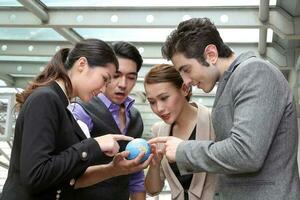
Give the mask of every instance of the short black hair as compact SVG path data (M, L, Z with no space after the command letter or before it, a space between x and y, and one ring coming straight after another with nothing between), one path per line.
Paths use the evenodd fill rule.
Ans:
M124 58L132 60L136 63L137 67L137 71L138 73L142 65L143 61L142 57L139 52L137 48L135 46L128 42L121 41L112 44L112 47L117 57Z
M167 38L161 50L163 57L169 60L177 53L182 53L185 57L189 58L193 58L197 59L199 63L208 66L203 54L205 49L207 45L211 44L215 45L218 51L218 56L224 58L229 57L234 53L223 41L215 25L207 18L192 18L192 19L181 22L178 26Z

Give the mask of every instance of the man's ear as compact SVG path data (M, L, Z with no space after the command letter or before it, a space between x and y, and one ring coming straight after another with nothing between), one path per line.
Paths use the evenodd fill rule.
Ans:
M204 52L204 57L205 57L207 62L211 64L216 64L218 57L218 51L216 46L212 44L210 44L206 46Z

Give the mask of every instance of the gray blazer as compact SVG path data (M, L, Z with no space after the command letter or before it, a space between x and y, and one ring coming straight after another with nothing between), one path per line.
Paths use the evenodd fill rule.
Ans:
M292 93L284 76L276 67L262 60L255 58L251 52L239 56L224 74L219 83L212 112L212 119L216 137L216 142L210 141L187 141L180 144L177 149L176 162L182 174L203 171L220 173L218 188L214 199L243 200L251 199L276 200L300 200L300 185L297 161L297 148L298 138L297 115Z

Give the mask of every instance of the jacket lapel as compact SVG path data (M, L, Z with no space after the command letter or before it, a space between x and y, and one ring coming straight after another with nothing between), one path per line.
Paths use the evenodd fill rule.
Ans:
M210 138L210 127L209 110L205 107L201 105L197 104L196 104L198 108L198 112L197 116L198 118L196 132L196 140L209 140ZM206 178L206 173L194 173L190 186L189 191L194 195L199 198L200 198L203 192L203 190Z
M87 138L76 121L72 114L67 107L69 103L69 102L64 92L58 84L54 81L52 85L49 86L59 95L59 96L64 106L69 119L70 119L73 125L72 127L77 136L82 140Z
M239 65L241 63L249 59L250 58L255 57L254 53L252 52L246 52L248 53L244 53L238 56L229 67L227 71L225 71L223 75L219 81L218 83L217 90L214 103L213 106L214 107L216 106L219 99L222 94L227 83L230 77L235 70Z
M95 102L101 105L101 113L100 113L103 118L102 120L114 130L114 134L116 132L121 133L121 132L116 123L111 113L107 107L105 105L98 97L94 97Z
M72 125L74 131L76 134L80 139L81 140L87 139L86 135L85 135L80 127L76 121L72 114L69 110L69 109L66 108L66 113L67 111L68 116L71 121L73 125L73 127Z

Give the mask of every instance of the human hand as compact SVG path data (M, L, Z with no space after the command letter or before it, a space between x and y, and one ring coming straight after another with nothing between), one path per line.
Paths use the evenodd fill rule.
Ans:
M176 153L178 145L183 141L182 139L172 136L168 136L164 137L157 137L149 140L148 143L151 144L163 143L165 146L164 152L169 162L175 162L176 160Z
M153 157L153 153L152 155L151 153L147 160L142 163L141 164L141 159L142 159L145 153L143 152L140 153L135 159L131 160L127 160L126 158L128 157L129 153L129 151L122 151L124 152L117 153L114 158L110 163L110 164L114 169L115 173L119 174L117 175L122 175L134 173L140 171L144 169L148 166L151 161Z
M119 148L120 148L118 143L117 142L117 141L122 140L130 141L134 139L134 138L127 136L119 134L109 134L94 138L98 143L100 147L102 152L103 152L108 156L113 156L119 152Z
M150 166L155 167L159 167L162 159L164 155L165 151L164 153L164 149L160 149L157 144L151 144L151 151L153 154L153 159L151 161Z

